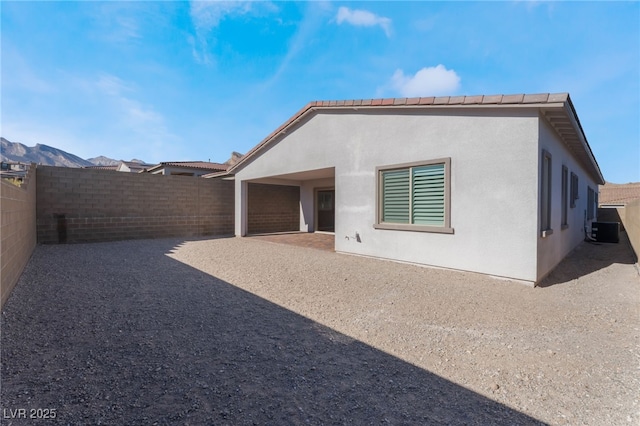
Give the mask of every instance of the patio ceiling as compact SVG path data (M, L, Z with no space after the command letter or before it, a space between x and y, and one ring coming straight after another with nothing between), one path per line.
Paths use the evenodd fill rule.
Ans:
M268 175L267 179L281 179L291 181L300 181L320 179L329 178L335 178L335 170L334 166L329 168L301 171L277 175L269 176Z

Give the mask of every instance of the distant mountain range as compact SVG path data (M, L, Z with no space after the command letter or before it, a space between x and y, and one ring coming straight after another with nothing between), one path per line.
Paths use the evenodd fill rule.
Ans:
M87 159L83 159L75 155L47 145L37 144L33 147L29 147L23 144L11 142L2 137L0 140L1 144L0 157L2 161L20 162L27 163L35 163L45 165L65 167L83 167L113 165L118 165L121 161L102 156ZM130 162L145 163L140 160L134 159Z

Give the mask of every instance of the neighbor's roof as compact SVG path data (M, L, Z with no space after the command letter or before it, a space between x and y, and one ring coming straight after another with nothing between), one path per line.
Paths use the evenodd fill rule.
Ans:
M114 164L116 165L100 165L88 166L82 167L86 169L101 170L109 170L116 171L119 166L119 164Z
M150 172L167 167L174 167L196 169L214 171L223 171L227 170L228 166L224 164L208 162L196 161L185 161L181 162L162 162L155 166L148 168L146 172Z
M233 173L272 144L277 141L303 119L317 111L328 110L364 110L376 108L384 109L405 108L437 109L446 108L493 108L497 107L510 108L520 107L539 108L548 122L553 126L560 137L599 184L605 182L596 160L591 150L568 93L544 93L537 94L493 95L429 97L397 98L332 101L314 101L309 103L242 157L236 164L229 168L228 173Z
M625 205L632 201L640 198L640 182L635 183L621 184L608 183L599 186L599 194L598 201L600 205Z

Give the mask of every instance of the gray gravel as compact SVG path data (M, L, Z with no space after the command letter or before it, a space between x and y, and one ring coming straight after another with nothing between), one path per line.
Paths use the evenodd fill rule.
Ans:
M474 274L430 269L248 239L184 240L172 239L38 247L2 313L1 382L2 424L480 424L542 424L637 425L640 421L638 397L639 372L640 282L627 245L582 245L545 283L546 287L535 289ZM22 419L26 417L56 414L53 420Z

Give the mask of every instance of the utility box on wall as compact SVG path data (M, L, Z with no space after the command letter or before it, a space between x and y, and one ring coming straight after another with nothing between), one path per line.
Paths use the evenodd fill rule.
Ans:
M591 228L591 236L598 242L615 243L619 243L619 234L620 222L593 222Z

